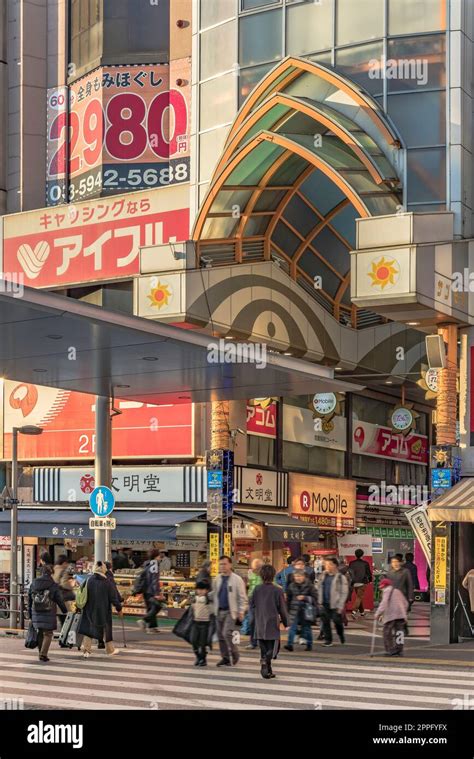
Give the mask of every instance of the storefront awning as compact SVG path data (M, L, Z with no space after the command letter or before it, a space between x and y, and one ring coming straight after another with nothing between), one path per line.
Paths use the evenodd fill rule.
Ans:
M262 522L267 528L268 539L272 541L318 542L319 538L320 530L297 519L290 517L285 514L269 514L265 512L257 512L237 511L234 516L240 516L258 522Z
M45 509L19 509L18 518L18 534L22 537L33 536L43 538L72 539L94 539L94 532L89 529L89 519L92 513L87 509L73 509L67 510ZM159 511L117 510L114 514L117 520L117 527L112 536L116 540L176 540L176 530L182 523L193 520L203 515L204 511ZM10 532L10 511L2 511L0 515L0 534L8 536Z
M428 509L428 516L431 521L468 522L474 522L474 478L464 478L445 494L434 500Z

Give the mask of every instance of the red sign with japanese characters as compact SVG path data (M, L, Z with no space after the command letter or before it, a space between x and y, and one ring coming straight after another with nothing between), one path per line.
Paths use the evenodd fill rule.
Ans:
M275 401L265 408L258 405L247 405L247 433L264 437L272 438L276 438L277 432L276 420L277 418L277 405Z
M95 454L95 396L18 382L4 381L4 459L9 460L11 455L12 428L27 425L38 425L44 432L38 436L19 436L19 460L80 459L93 459ZM168 405L155 405L116 399L115 405L122 413L113 418L112 452L113 458L192 458L194 454L194 416L192 404Z
M355 422L353 432L353 453L393 459L428 465L428 437L411 432L406 436L400 433L394 433L390 428L378 426L374 424L363 422Z
M186 240L189 236L188 194L185 187L173 187L157 193L143 192L95 200L76 204L12 215L4 217L4 269L6 279L9 273L22 273L26 285L37 287L55 287L68 284L83 284L101 280L129 277L140 273L139 251L141 247Z

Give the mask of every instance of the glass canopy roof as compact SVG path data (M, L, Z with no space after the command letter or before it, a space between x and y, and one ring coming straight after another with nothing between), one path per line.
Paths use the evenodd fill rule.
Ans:
M195 224L193 238L197 243L199 255L210 255L216 263L243 262L274 258L342 323L356 322L350 300L350 252L355 246L355 218L395 213L402 204L404 153L400 138L377 103L352 82L319 64L288 57L276 66L260 83L249 97L236 117Z

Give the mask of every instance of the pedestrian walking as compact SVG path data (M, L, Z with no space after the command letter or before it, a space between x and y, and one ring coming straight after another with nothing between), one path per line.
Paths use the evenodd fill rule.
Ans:
M278 572L275 578L276 583L281 586L284 592L286 592L287 588L288 579L288 575L293 572L293 559L290 555L286 560L287 562L286 566Z
M390 564L390 569L387 574L387 578L391 581L394 587L402 592L408 603L408 612L410 612L414 599L414 592L412 575L409 569L402 564L401 554L397 554L391 557ZM409 633L408 624L405 619L404 631L407 636Z
M314 584L315 580L315 572L313 567L311 564L311 558L309 554L303 554L302 557L305 567L305 571L306 573L309 577L310 581Z
M339 559L339 564L338 571L345 577L348 584L348 593L345 605L341 616L344 627L348 627L348 620L347 613L346 609L347 605L351 599L352 593L351 580L351 576L349 568L349 565L345 563L344 558ZM323 639L322 630L321 626L321 639Z
M395 587L390 579L383 579L379 586L382 591L382 600L376 611L376 619L383 620L383 633L385 652L385 656L403 656L404 636L404 631L406 623L408 608L408 602L402 591Z
M366 586L372 582L372 574L369 563L363 559L364 553L362 549L355 550L355 559L349 563L349 570L351 582L350 594L352 598L352 591L355 591L355 598L352 604L352 616L356 619L358 613L364 618L365 613L363 600Z
M161 608L160 581L159 561L160 551L155 548L149 552L147 561L143 565L142 571L138 578L134 588L134 593L143 595L146 606L146 613L143 619L137 621L138 626L150 633L159 633L157 615Z
M404 568L410 572L412 580L413 589L420 589L420 584L418 576L418 570L417 566L414 562L414 554L410 552L405 554L405 561Z
M210 585L204 580L196 583L196 595L194 600L191 605L193 620L191 628L191 642L196 657L195 666L203 667L207 666L207 660L208 646L210 647L212 643L212 637L215 627L215 620L213 612L213 605L210 598Z
M324 646L333 646L331 622L334 623L341 644L345 644L344 629L342 619L342 614L346 601L348 593L348 583L346 577L338 571L338 562L336 558L328 558L324 560L324 570L320 575L318 579L317 589L319 612L322 618L323 626Z
M237 640L241 637L236 628L243 621L248 604L244 581L241 577L232 571L232 561L230 557L223 555L219 561L219 575L213 580L213 600L217 626L217 632L222 659L217 663L217 667L237 665L240 657Z
M87 600L82 610L78 633L84 636L83 643L83 658L90 658L93 638L99 642L105 639L105 647L107 655L118 654L118 650L114 648L113 641L112 618L112 605L117 611L122 616L122 606L115 593L112 583L106 578L107 568L105 562L99 561L94 566L93 574L86 581L86 587L85 591Z
M275 677L272 668L272 660L277 658L280 646L280 623L288 629L289 621L285 599L282 589L274 584L275 568L268 564L262 566L260 571L261 583L255 587L250 598L250 607L254 624L255 636L259 644L261 655L261 674L264 679L270 679Z
M263 567L263 561L259 558L254 558L251 564L248 581L248 588L247 590L249 602L256 587L262 584L261 570ZM250 642L246 647L248 649L256 649L258 646L257 640L255 634L255 623L250 606L246 616L249 626Z
M43 662L49 662L48 654L57 624L57 605L66 617L67 610L60 587L53 579L53 568L48 564L43 564L41 576L33 580L28 590L28 611L33 626L38 633L38 648L39 660Z
M53 575L53 580L59 585L68 612L73 611L74 607L75 595L74 589L76 586L76 582L74 578L74 571L66 555L62 554L58 558L54 566ZM66 615L60 613L58 616L61 628L64 623Z
M293 651L294 640L299 630L306 643L306 651L312 650L312 646L313 640L312 636L311 623L315 621L317 614L317 595L315 587L303 569L298 569L293 574L287 590L287 604L289 613L290 627L287 643L284 648L288 651Z

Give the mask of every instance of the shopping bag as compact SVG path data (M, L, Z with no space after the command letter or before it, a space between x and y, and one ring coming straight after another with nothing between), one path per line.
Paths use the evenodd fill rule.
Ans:
M191 606L189 606L174 627L172 631L176 636L181 638L185 640L189 643L191 643L191 630L193 622L193 612Z
M25 647L28 649L36 649L38 646L38 630L34 627L32 622L30 621L25 640Z

